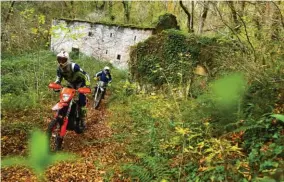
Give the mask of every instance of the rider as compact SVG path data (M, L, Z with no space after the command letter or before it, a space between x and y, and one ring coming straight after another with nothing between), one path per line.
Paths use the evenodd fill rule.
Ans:
M81 69L79 65L70 61L69 54L65 51L64 50L57 54L57 60L59 65L57 69L57 77L55 83L60 84L63 78L68 82L69 86L70 87L76 89L86 86L89 87L90 85L90 80L89 76L85 71ZM80 93L79 96L79 105L81 108L80 117L81 115L82 124L85 128L86 108L86 97L85 95Z
M95 74L94 79L97 79L104 82L106 85L110 83L111 83L112 79L110 72L110 68L107 66L105 66L104 69ZM105 91L106 93L106 88L105 88L102 94L102 98L104 99Z

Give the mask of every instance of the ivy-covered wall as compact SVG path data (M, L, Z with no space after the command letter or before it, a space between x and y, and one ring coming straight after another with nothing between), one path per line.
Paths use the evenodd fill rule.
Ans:
M132 48L130 55L129 69L133 79L143 84L145 83L152 84L156 86L160 86L166 82L179 84L182 83L187 83L194 76L195 69L198 65L203 67L208 71L211 77L214 73L214 69L224 60L220 60L219 54L228 56L227 50L232 48L229 43L225 43L215 37L211 38L207 37L202 37L191 34L184 35L181 31L170 29L162 32L149 38L145 41L138 44Z

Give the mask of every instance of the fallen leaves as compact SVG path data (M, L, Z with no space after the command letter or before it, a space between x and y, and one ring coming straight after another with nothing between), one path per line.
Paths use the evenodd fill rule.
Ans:
M87 131L83 134L79 135L73 132L68 132L68 133L64 140L63 148L63 152L69 152L74 153L80 157L80 160L73 162L61 162L50 167L45 172L46 177L45 181L63 182L68 181L97 182L104 181L105 176L107 176L107 170L110 168L116 171L115 177L119 178L120 175L118 170L119 166L119 161L127 161L126 155L123 155L124 151L124 145L113 141L111 137L113 133L111 129L107 125L106 118L107 114L105 106L103 102L99 111L90 108L92 104L90 104L87 117ZM27 147L27 131L19 133L7 130L2 133L1 143L2 155L24 155ZM3 182L7 181L32 182L38 181L35 175L27 167L10 167L2 169L1 181ZM43 122L43 129L45 129L47 120L48 117L44 117ZM120 181L119 179L114 181Z

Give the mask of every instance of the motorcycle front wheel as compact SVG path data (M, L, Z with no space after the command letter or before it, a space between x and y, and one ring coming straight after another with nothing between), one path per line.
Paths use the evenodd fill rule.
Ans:
M81 118L77 118L76 121L77 119L76 124L74 131L78 134L80 134L84 132L85 130L85 125L83 125L83 120L82 122Z
M60 137L60 131L61 127L58 121L56 120L58 119L55 119L51 121L48 126L47 133L48 139L49 141L50 151L55 151L55 152L60 150L62 149L62 145L63 139L64 138Z
M98 87L96 90L96 92L94 96L94 103L93 107L96 109L98 109L99 106L102 98L102 93Z

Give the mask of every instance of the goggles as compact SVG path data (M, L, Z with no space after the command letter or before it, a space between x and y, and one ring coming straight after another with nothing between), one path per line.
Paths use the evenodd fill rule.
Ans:
M57 57L58 64L59 63L65 63L67 60L67 58L61 57Z

